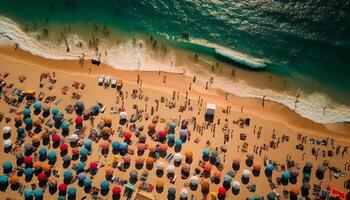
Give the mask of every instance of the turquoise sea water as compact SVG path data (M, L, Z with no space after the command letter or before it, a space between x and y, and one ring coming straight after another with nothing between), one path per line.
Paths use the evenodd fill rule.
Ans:
M0 14L25 23L35 23L54 22L64 24L83 24L92 21L131 34L145 33L155 35L176 46L211 56L223 62L231 62L230 55L219 53L205 44L197 45L174 41L187 31L192 41L205 41L218 47L230 49L261 60L266 67L262 71L276 75L288 77L297 85L310 92L316 91L328 94L331 98L343 104L350 105L350 36L350 1L304 0L279 0L273 1L257 0L253 1L249 0L235 1L225 0L104 0L0 0ZM260 73L260 71L251 73Z

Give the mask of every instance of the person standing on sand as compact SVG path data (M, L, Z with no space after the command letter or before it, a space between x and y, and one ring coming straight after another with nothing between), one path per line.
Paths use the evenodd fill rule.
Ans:
M191 90L192 82L190 82L189 89L190 90Z
M262 101L262 106L264 107L265 96L263 96Z
M166 83L166 75L164 75L163 78L163 83Z
M206 86L205 88L207 91L208 87L208 82L206 82Z
M91 68L89 68L89 74L91 74Z
M196 80L196 76L194 76L193 78L193 82L194 84Z
M241 109L241 113L243 113L243 110L244 106L242 106Z

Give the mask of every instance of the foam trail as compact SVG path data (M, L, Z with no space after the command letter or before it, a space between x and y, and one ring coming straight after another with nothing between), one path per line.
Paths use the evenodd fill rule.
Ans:
M199 81L205 82L213 75L209 73L202 77L192 72L184 66L174 67L170 66L170 61L175 59L174 53L169 52L165 58L160 59L152 57L148 49L135 47L131 41L112 47L102 43L100 48L108 50L108 56L102 56L102 62L106 63L114 68L126 70L137 70L140 62L140 70L158 71L159 70L171 72L181 72L186 68L186 75L192 76L196 75ZM87 59L91 59L96 58L95 51L88 49L83 49L79 48L74 45L70 46L70 52L66 53L66 47L64 44L58 45L43 41L37 41L35 33L24 33L17 24L8 18L0 17L0 45L7 45L15 43L19 44L20 48L33 54L50 59L65 60L77 60L83 51ZM350 108L346 106L337 104L331 101L325 94L314 93L310 95L302 95L299 99L296 112L302 116L316 122L321 123L350 122ZM215 76L215 80L212 86L238 96L250 98L261 98L266 95L265 99L280 103L294 110L295 96L286 92L282 93L267 89L259 89L250 86L242 80L237 83L233 82L227 78ZM83 46L87 46L77 35L66 36L70 44L76 44L79 42L83 42ZM245 60L249 59L259 63L268 61L249 58L245 55L233 52ZM323 111L324 105L329 105L326 111L326 115L323 115ZM210 44L213 47L218 48L216 45ZM203 41L196 41L198 42L203 44Z

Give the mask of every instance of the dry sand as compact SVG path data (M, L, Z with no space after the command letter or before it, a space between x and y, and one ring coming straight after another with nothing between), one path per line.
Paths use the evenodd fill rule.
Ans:
M176 101L176 109L168 109L164 103L160 103L159 111L154 113L166 121L173 119L189 119L196 117L199 124L203 124L205 106L207 102L215 103L217 107L214 122L221 118L221 124L216 126L215 138L211 133L210 128L205 130L202 137L197 131L192 132L193 126L188 126L191 133L191 140L183 144L181 153L191 149L194 153L194 157L191 167L191 175L202 156L202 151L207 145L207 140L211 143L209 148L214 149L223 145L223 138L222 129L225 119L228 119L228 128L233 130L233 136L226 145L227 151L224 164L223 175L232 169L231 165L234 158L241 158L241 167L233 180L240 181L243 169L253 170L245 164L246 153L236 150L244 142L249 143L248 152L254 154L254 162L263 165L264 156L280 164L286 164L286 156L291 155L293 160L302 167L306 161L310 161L314 164L310 184L317 184L321 183L315 176L315 169L326 159L334 166L344 170L345 162L350 160L348 152L342 159L341 154L331 157L322 158L322 150L336 150L330 146L314 145L307 142L303 152L294 147L301 142L297 140L297 134L301 133L309 138L325 139L330 138L335 139L334 147L339 145L346 146L350 141L349 133L350 125L343 123L323 125L315 123L302 117L280 104L266 101L263 108L261 100L240 98L231 95L225 101L225 94L219 91L210 89L206 91L203 85L194 82L188 94L194 111L177 112L179 107L185 102L185 95L188 90L191 79L180 74L176 74L134 71L121 71L102 64L98 67L92 65L87 60L82 68L77 61L50 60L32 55L26 52L9 47L0 49L0 73L7 72L11 74L5 79L7 83L14 83L15 87L25 90L32 89L38 93L42 91L47 95L55 95L63 101L57 106L52 103L51 108L56 107L63 113L66 105L76 103L70 97L73 91L82 95L81 101L88 107L97 102L102 103L107 106L106 112L97 116L95 126L110 110L111 106L121 107L121 102L116 104L117 93L115 89L97 86L97 79L100 74L109 75L124 80L123 93L128 92L128 97L125 101L125 107L129 116L135 111L131 108L136 103L140 109L144 109L147 103L149 113L152 106L155 106L155 100L161 97L171 100L173 91L180 92L180 99ZM173 186L167 179L165 174L162 178L156 178L155 167L150 171L144 167L138 172L148 171L149 175L147 182L155 184L156 180L161 179L165 182L164 192L158 193L154 189L153 193L157 199L166 199L167 189L172 186L177 187L177 198L184 185L189 179L181 180L180 171L181 167L177 167L175 172L179 178ZM284 134L289 136L289 142L280 143L279 148L262 151L261 157L253 152L254 145L261 146L270 143L274 129L278 139ZM249 184L257 184L256 194L265 196L271 189L263 172L264 166L259 176L251 176ZM39 89L39 77L42 72L55 73L57 81L52 90L48 90L48 84L43 88ZM348 171L342 178L329 180L327 171L321 187L329 185L345 191L343 184L349 177ZM106 159L100 155L98 145L94 143L92 156L89 156L87 163L100 159L102 163L108 164L113 156L111 150ZM243 199L253 194L242 184L239 196L234 196L231 191L227 191L227 199ZM149 97L148 101L130 98L133 89L142 89L143 95ZM242 128L231 122L240 118L251 118L250 126ZM298 179L297 184L284 186L280 185L276 190L281 194L284 189L299 188L302 182L302 173ZM93 186L99 187L100 182L104 179L105 172L103 167L94 177ZM132 159L131 166L125 173L115 169L114 175L128 180L129 172L134 168L134 159ZM9 187L3 195L4 199L8 197L22 199L17 191L12 191ZM15 114L8 114L9 106L0 100L0 110L7 117L13 118ZM77 90L71 87L73 81L85 82L86 86L84 90ZM77 200L86 195L90 198L78 184L73 184L78 190ZM15 163L14 156L1 151L1 155L4 159ZM317 161L311 153L312 146L321 149ZM112 127L115 131L118 127L119 115L112 115L113 119ZM189 194L193 194L195 199L202 199L200 187L195 191L190 191ZM199 95L203 98L203 103L199 117L197 101ZM61 168L61 175L65 170L62 166L61 158L59 158L54 168ZM44 199L57 198L59 193L50 195L48 191L44 195ZM15 142L16 135L13 120L9 123L13 128L11 139ZM210 191L216 191L222 184L222 177L220 184L211 184ZM143 125L147 127L153 117L146 121L136 122L137 126ZM69 86L68 95L62 95L61 88L65 85ZM257 130L263 126L259 141L254 130L255 125ZM18 75L24 75L28 78L22 84L18 80ZM158 123L156 130L162 130L166 127L166 123ZM241 141L239 136L241 132L247 134L247 141ZM231 114L227 115L221 111L231 105ZM142 78L142 87L136 84L137 74ZM137 138L133 136L131 148L136 149ZM148 136L146 144L153 145L158 144ZM275 182L280 173L275 170L272 180ZM122 139L115 134L109 138L113 141ZM26 183L22 176L20 182L25 186L29 186L31 182ZM75 118L75 114L71 115L65 113L65 118ZM111 199L111 191L102 199ZM200 143L194 143L194 139L200 137ZM174 153L174 148L169 148L167 153ZM90 123L85 120L84 125L89 128ZM176 139L180 128L176 126ZM163 76L167 76L166 83L163 83ZM36 183L38 178L34 177L32 182ZM5 124L4 119L1 124L1 129ZM223 158L224 153L220 152L219 156ZM27 137L26 142L31 142L30 138ZM74 127L72 125L69 130L73 131ZM148 155L147 149L143 157ZM63 182L61 176L58 183ZM160 158L163 162L169 163L162 158ZM303 161L302 156L305 151L305 156ZM19 110L24 109L22 104ZM243 113L240 112L243 105ZM91 67L91 74L88 73ZM2 142L0 148L3 149Z

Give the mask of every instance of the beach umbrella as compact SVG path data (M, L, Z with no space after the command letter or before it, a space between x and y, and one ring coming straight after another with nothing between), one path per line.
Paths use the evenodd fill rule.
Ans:
M80 154L80 149L79 148L75 146L76 147L72 147L71 151L73 156L76 156ZM82 150L84 148L85 149L83 146ZM85 151L84 149L83 151ZM88 152L89 154L89 151Z
M23 193L24 197L28 199L33 196L33 190L30 188L26 188Z
M173 158L175 162L181 162L183 158L181 154L179 153L175 153Z
M48 152L47 148L43 147L39 149L39 156L41 156L42 157L47 155L47 150Z
M175 166L171 164L169 166L168 164L166 171L167 169L167 173L174 173L175 167Z
M33 125L33 121L32 118L28 117L27 118L26 117L24 121L26 126L32 126Z
M0 178L0 185L4 185L8 184L9 178L7 175L1 175Z
M166 152L168 148L169 147L165 144L160 144L159 146L159 150L162 152Z
M260 197L256 194L254 194L252 195L246 199L250 200L260 200Z
M112 144L112 149L115 150L119 150L120 144L118 141L114 141Z
M17 129L17 133L18 137L22 137L24 135L25 131L26 130L22 127L18 127Z
M185 153L186 158L192 158L193 156L193 151L189 150L188 149Z
M43 194L43 190L40 188L36 188L34 191L33 196L34 194L34 198L38 199L42 198Z
M147 157L146 160L146 164L149 165L153 165L154 161L155 163L155 158L151 157Z
M22 118L18 115L14 117L14 120L15 124L17 127L22 125Z
M61 113L57 113L56 116L55 114L53 118L56 123L59 122L61 122L63 119L63 115Z
M31 111L29 108L24 108L23 113L24 118L30 117Z
M92 182L91 178L87 177L84 179L84 186L86 187L90 187L92 183Z
M148 130L153 131L155 131L156 126L157 125L153 123L148 125Z
M69 131L69 123L66 121L64 121L61 125L61 127L62 131L67 132Z
M132 136L132 133L130 132L124 131L123 136L125 139L130 140Z
M80 152L80 155L84 157L88 155L89 154L89 150L83 147L82 149L81 147L79 154Z
M24 161L24 154L21 152L17 152L15 155L17 161Z
M132 179L136 179L138 175L138 172L136 170L132 170L129 174L130 178Z
M290 172L291 176L296 177L298 177L299 173L299 169L296 167L292 167L290 170Z
M217 192L210 192L210 196L212 200L216 200L218 195Z
M182 143L183 142L179 139L178 139L176 140L175 141L175 147L181 147Z
M182 188L180 192L180 198L185 199L189 198L188 197L188 190L186 188Z
M40 102L38 101L36 101L33 105L35 111L37 111L41 110L42 106Z
M53 136L52 134L52 141L56 143L56 142L60 142L61 139L59 135L58 134L54 134Z
M209 188L210 186L209 182L205 181L202 181L201 184L201 189L203 193L208 193L209 192Z
M277 196L275 192L269 192L267 195L267 199L270 200L274 200L278 197Z
M214 178L219 179L220 179L222 175L221 172L217 171L215 172L214 173Z
M68 144L64 143L63 142L60 146L60 150L63 152L66 152L67 151L69 147Z
M120 120L121 119L126 119L127 117L127 113L123 111L119 113Z
M13 166L12 167L12 163L8 161L7 161L3 163L3 170L6 171L11 171Z
M119 150L124 153L126 153L128 150L128 144L124 142L123 141L120 145Z
M105 169L105 172L106 176L112 176L114 172L114 169L111 167L109 167Z
M227 191L224 187L220 187L218 190L218 195L223 196L225 196Z
M98 104L93 105L92 108L93 112L96 114L98 114L101 108L100 104L96 103Z
M173 134L169 134L168 133L167 138L169 142L174 142L175 138L175 135Z
M18 184L19 182L19 177L16 175L11 175L9 178L9 183L12 185Z
M93 142L92 140L88 139L84 141L84 147L87 149L91 149Z
M176 123L174 121L170 121L168 124L169 129L175 129L176 127Z
M9 126L4 126L3 129L3 133L4 135L12 133L11 132L11 127Z
M281 179L284 181L288 181L290 178L290 173L287 171L285 171L281 173Z
M293 188L290 192L292 195L297 196L300 194L300 189L298 188Z
M79 112L80 112L84 111L85 107L83 102L81 101L77 101L75 104L75 109Z
M208 172L210 172L212 169L212 165L210 163L206 162L203 167L204 170Z
M259 172L261 169L261 165L257 164L256 162L253 166L253 171Z
M227 172L227 175L231 176L233 179L235 177L236 173L233 171L231 170Z
M209 148L205 148L203 151L203 156L205 157L209 157L210 153L210 149Z
M31 165L33 162L33 158L30 156L25 156L23 162L27 165Z
M40 175L39 173L37 177L39 181L44 182L47 180L46 174L43 172L40 173Z
M150 153L152 153L156 152L157 148L154 146L149 146L148 149Z
M82 125L83 121L83 117L81 116L77 116L75 119L75 123L78 125Z
M57 180L55 179L51 180L48 182L48 184L49 188L53 188L56 189L57 187Z
M251 173L248 169L244 169L242 173L243 178L247 178L246 179L250 178Z
M108 115L105 115L103 118L103 122L105 126L111 126L112 124L112 117Z
M57 159L57 153L56 152L51 150L52 151L49 151L47 156L48 160L51 160L52 161Z
M28 143L24 145L25 152L31 152L33 149L33 144L29 143Z
M40 119L38 118L37 118L33 120L33 123L34 127L41 127L41 123L42 124Z
M33 134L32 141L33 144L39 143L41 139L41 135L37 134L35 134L34 136Z
M190 179L190 184L195 185L197 185L199 181L199 178L196 176L192 176Z
M181 129L179 133L180 137L183 138L187 137L188 131L185 129Z
M274 171L274 166L271 164L267 164L265 170L266 171L270 173L272 173L273 169Z
M64 161L62 162L67 162L71 161L71 157L68 155L64 155L62 159Z
M54 116L59 113L59 110L57 108L53 108L55 109L52 109L51 114L52 112L53 117Z
M105 135L110 135L112 133L112 129L109 127L103 127L102 130L102 134Z
M101 143L100 146L103 150L108 150L110 146L109 142L106 141L106 142Z
M43 171L47 172L51 170L52 167L53 166L47 163L43 163L42 167Z
M42 167L42 162L40 161L35 161L33 164L33 168L36 170L43 168Z
M121 194L121 188L118 186L114 186L112 192L114 196L120 196Z
M137 164L143 164L143 163L145 159L143 157L139 156L135 158L136 165Z
M191 168L190 169L190 165L186 164L182 165L181 171L185 173L188 173L189 172Z
M164 162L158 161L156 166L157 168L157 170L164 170L165 165Z
M67 190L67 186L68 188L67 184L62 183L58 186L58 190L61 192L66 192Z
M69 138L70 142L77 142L79 138L77 134L71 134Z
M100 184L101 191L102 190L108 190L109 189L109 185L110 185L108 181L107 180L103 180Z
M224 178L224 182L229 183L231 183L232 179L233 178L229 175L225 175Z
M163 131L159 131L157 134L160 139L164 139L167 135L167 130L161 130Z
M86 174L83 172L82 172L78 174L77 177L79 181L83 181L86 177Z
M71 197L75 197L76 195L77 190L76 189L75 187L70 187L67 191L68 196Z
M144 151L146 146L144 143L138 143L136 146L138 151Z
M139 142L144 143L145 143L145 142L147 138L147 137L146 133L142 132L139 134Z
M77 172L83 171L85 167L85 163L84 162L80 162L76 164L75 169Z
M323 165L319 165L316 170L316 174L317 178L322 179L324 175L325 171L325 167Z
M31 176L34 172L33 168L25 168L24 171L25 176Z
M131 161L131 156L129 155L125 155L123 158L124 163L130 163Z
M94 161L90 163L90 169L95 170L98 168L98 162Z
M240 190L240 182L237 181L233 181L232 186L233 189L236 190Z
M176 192L176 188L172 187L168 188L168 194L171 195L175 196Z

